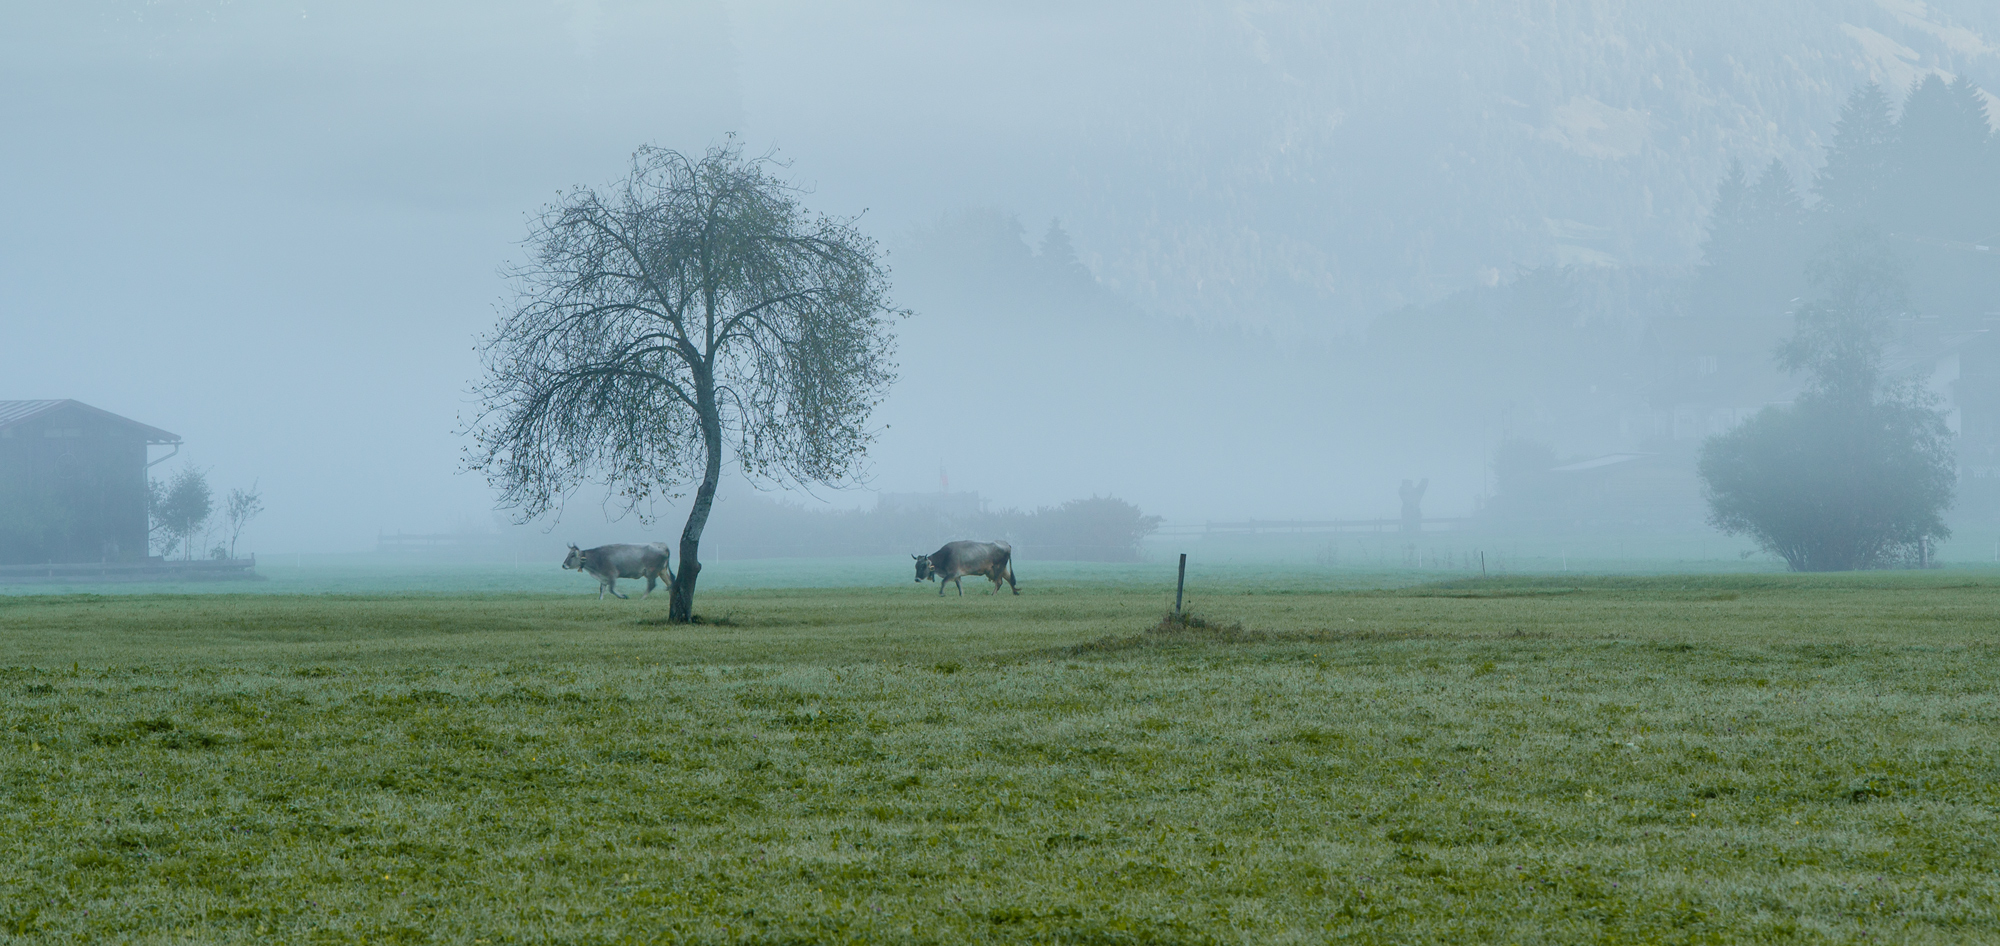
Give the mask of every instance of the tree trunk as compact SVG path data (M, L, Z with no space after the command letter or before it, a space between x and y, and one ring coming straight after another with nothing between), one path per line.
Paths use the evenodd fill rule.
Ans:
M703 479L695 494L695 499L681 537L679 551L680 561L672 583L668 619L670 623L690 623L693 619L693 599L701 564L698 558L699 540L711 510L719 479L723 446L718 405L715 400L712 378L697 378L697 402L706 450L706 460Z

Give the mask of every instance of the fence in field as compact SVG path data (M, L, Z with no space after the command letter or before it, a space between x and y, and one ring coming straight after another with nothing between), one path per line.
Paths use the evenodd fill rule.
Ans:
M1405 520L1398 518L1379 519L1319 520L1257 520L1163 523L1155 534L1162 536L1213 536L1232 535L1345 533L1384 534L1404 532ZM1475 521L1472 517L1433 517L1420 520L1420 531L1424 533L1464 532L1473 528Z
M210 559L183 561L157 559L135 562L66 563L0 566L0 584L96 583L107 582L171 582L261 579L254 571L256 560L252 557L237 559Z

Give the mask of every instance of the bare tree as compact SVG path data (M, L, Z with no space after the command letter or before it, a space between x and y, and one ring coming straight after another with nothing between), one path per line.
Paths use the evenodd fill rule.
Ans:
M253 480L253 486L247 490L236 488L229 493L224 504L225 527L229 537L227 556L233 560L236 556L236 546L241 533L264 509L261 502L261 495Z
M889 279L874 242L846 219L810 214L799 204L802 190L774 176L770 157L746 159L737 143L713 146L698 160L668 149L641 148L627 177L603 191L577 187L533 218L528 241L533 260L508 272L518 292L510 310L480 347L487 375L475 388L483 412L470 426L469 467L483 472L522 520L548 513L583 484L601 485L614 503L644 519L657 499L678 497L688 483L698 483L681 539L668 619L689 622L699 571L698 549L728 448L747 475L768 481L837 484L854 476L873 436L866 421L891 381L892 317L908 314L889 305Z

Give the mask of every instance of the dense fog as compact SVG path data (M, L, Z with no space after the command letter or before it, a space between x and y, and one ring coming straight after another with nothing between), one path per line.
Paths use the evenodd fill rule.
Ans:
M783 160L814 210L858 218L887 251L899 305L896 383L879 409L865 483L787 493L732 478L713 520L719 543L778 504L862 512L924 493L978 493L987 516L1112 496L1169 523L1251 519L1397 519L1404 482L1425 483L1421 513L1507 525L1686 534L1706 529L1692 470L1697 444L1799 388L1771 359L1827 245L1865 229L1908 279L1890 367L1944 397L1959 439L1962 484L2000 474L2000 380L1988 386L1984 335L2000 315L2000 98L2000 5L1972 0L1239 4L327 3L117 2L9 5L0 22L0 399L71 398L182 435L186 445L156 475L193 463L221 490L256 483L268 507L246 544L263 552L372 550L380 533L488 531L506 518L480 475L461 473L478 341L512 300L502 266L522 258L527 216L572 187L613 182L643 143L697 153L729 136ZM553 541L677 533L678 508L662 504L651 528L586 489L545 529ZM1954 513L1975 534L2000 508L1977 490Z

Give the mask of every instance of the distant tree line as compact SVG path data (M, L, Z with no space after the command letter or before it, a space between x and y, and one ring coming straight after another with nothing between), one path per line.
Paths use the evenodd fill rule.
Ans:
M1782 307L1805 291L1803 268L1817 247L1843 233L1862 228L1892 233L1914 243L1989 245L2000 242L2000 144L1992 132L1982 91L1964 75L1949 84L1933 73L1912 86L1897 117L1888 95L1877 83L1862 86L1849 95L1836 124L1824 164L1809 186L1817 200L1808 209L1790 171L1776 158L1752 178L1740 162L1734 163L1718 187L1693 300L1697 305L1738 309Z

